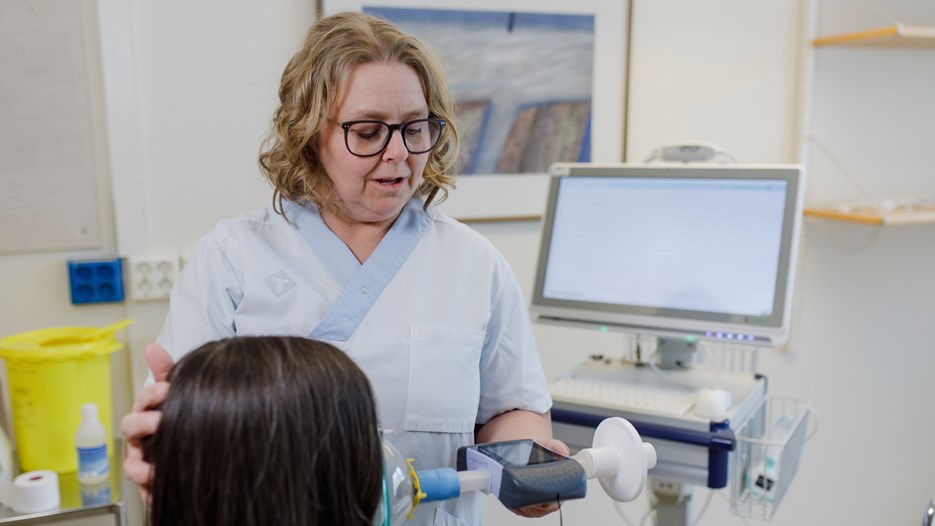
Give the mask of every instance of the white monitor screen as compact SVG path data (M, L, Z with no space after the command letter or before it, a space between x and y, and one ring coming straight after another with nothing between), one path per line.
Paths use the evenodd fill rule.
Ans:
M626 326L657 332L739 340L765 344L781 340L788 327L788 303L800 204L799 166L658 166L568 164L554 165L532 310L541 318Z

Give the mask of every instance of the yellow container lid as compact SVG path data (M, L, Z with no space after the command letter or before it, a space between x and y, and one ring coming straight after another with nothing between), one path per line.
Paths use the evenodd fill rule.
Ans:
M130 318L106 327L63 327L42 329L26 332L0 339L0 357L8 360L31 361L46 361L69 360L90 356L103 355L119 350L123 344L116 339L115 332L133 322Z

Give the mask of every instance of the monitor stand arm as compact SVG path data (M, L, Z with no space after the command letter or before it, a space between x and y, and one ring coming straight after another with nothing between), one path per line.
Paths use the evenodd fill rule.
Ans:
M694 359L697 347L697 343L683 338L659 337L656 354L658 367L665 369L674 369L683 368L683 364L691 363L695 361Z

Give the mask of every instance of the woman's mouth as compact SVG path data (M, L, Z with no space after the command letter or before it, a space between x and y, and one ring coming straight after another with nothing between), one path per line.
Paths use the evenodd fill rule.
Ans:
M393 186L401 183L406 178L399 177L396 178L377 179L376 182L383 186Z

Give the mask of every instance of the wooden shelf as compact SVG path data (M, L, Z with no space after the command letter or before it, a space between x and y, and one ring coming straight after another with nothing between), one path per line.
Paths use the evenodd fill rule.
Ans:
M935 49L935 26L909 26L900 24L863 31L817 38L812 42L815 47L830 46L868 46L910 48L930 48Z
M914 205L886 209L878 207L809 207L804 209L804 215L808 217L877 225L894 225L927 224L935 223L935 205Z

